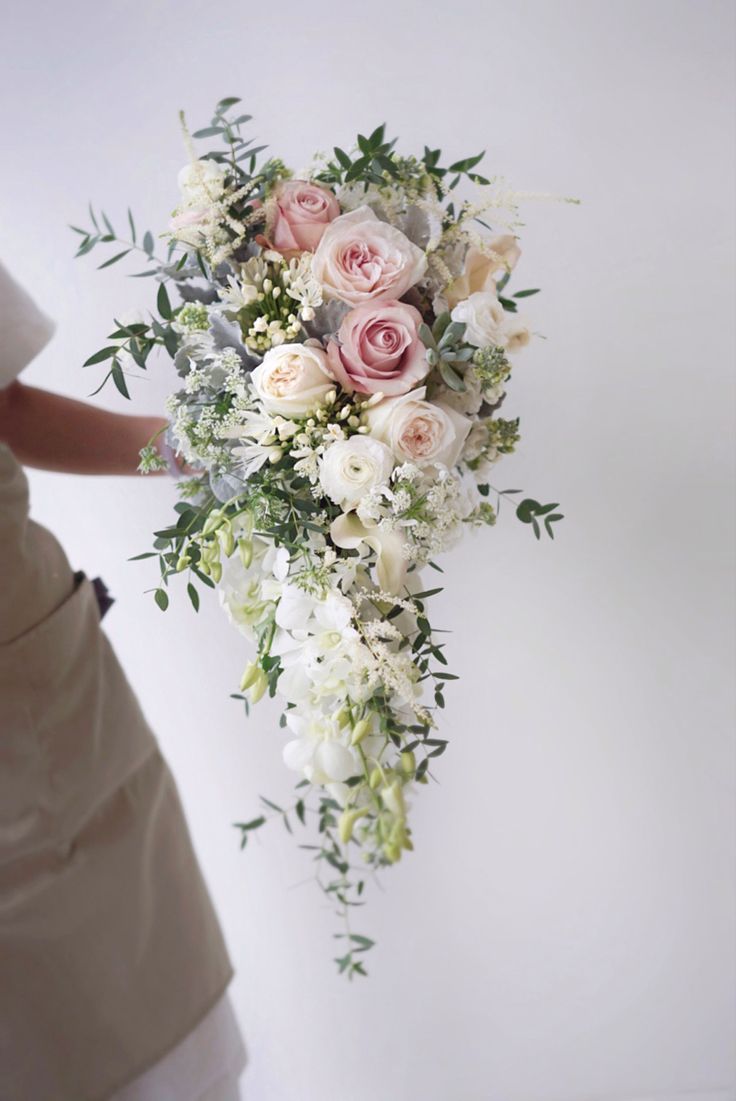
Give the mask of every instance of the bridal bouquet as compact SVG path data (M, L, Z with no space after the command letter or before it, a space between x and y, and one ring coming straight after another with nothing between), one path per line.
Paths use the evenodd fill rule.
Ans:
M493 487L493 467L519 440L519 419L500 416L515 357L531 340L530 326L517 305L536 290L508 290L519 255L515 195L475 172L483 154L443 165L439 149L403 156L380 126L348 152L338 147L298 174L241 135L251 116L238 114L237 98L219 102L210 125L190 136L182 119L190 160L179 176L180 194L158 258L150 231L139 237L131 214L124 239L106 216L90 210L92 227L81 230L80 255L103 243L123 245L101 268L137 250L158 283L156 311L146 318L118 319L106 345L84 364L105 364L110 381L128 398L128 382L159 347L171 357L180 380L168 402L169 440L154 440L142 453L141 470L158 469L174 451L187 470L174 520L156 532L153 552L161 569L154 600L165 610L171 580L183 573L194 609L199 608L199 584L217 588L223 608L252 651L237 694L249 708L267 694L283 702L283 762L298 775L295 803L288 809L263 797L262 813L239 825L243 842L270 817L280 817L289 831L312 824L316 878L345 920L338 968L350 976L365 973L362 955L374 942L350 927L352 909L362 904L366 876L413 849L408 809L447 744L437 727L447 682L456 679L429 621L428 602L440 590L421 581L421 570L471 529L495 524L500 501L520 492ZM527 498L514 503L515 514L539 536L561 518L556 506ZM198 156L191 139L212 139L215 148ZM456 199L459 184L474 189L475 199Z

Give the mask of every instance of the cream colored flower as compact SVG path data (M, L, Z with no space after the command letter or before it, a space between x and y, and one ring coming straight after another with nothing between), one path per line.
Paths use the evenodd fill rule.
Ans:
M324 400L326 394L334 388L334 383L327 372L325 351L317 345L295 343L285 344L273 348L267 352L261 364L253 370L250 376L254 387L266 410L286 416L303 416L315 410Z
M471 426L470 420L449 406L424 400L426 388L422 387L399 397L385 399L367 411L366 418L371 435L390 446L398 462L411 462L421 467L437 462L451 468L458 462L463 445Z
M403 537L396 532L364 524L353 511L338 517L331 523L330 536L334 544L343 549L358 549L363 543L376 553L376 571L379 585L386 593L399 594L404 584L409 563L403 555Z

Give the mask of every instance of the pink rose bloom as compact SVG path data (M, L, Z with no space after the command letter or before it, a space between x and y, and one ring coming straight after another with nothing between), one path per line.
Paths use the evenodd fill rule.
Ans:
M312 261L312 273L320 283L327 298L335 298L356 306L371 300L398 299L423 276L427 265L425 253L395 227L379 220L370 207L364 206L336 218L325 231Z
M315 250L328 224L338 217L340 209L337 199L328 189L302 180L291 180L281 183L267 203L269 219L268 237L274 249L284 253Z
M417 333L422 320L419 311L412 306L393 300L370 303L353 308L344 318L335 340L330 341L327 351L329 373L348 392L371 394L379 392L391 396L404 394L413 388L429 371L424 347Z

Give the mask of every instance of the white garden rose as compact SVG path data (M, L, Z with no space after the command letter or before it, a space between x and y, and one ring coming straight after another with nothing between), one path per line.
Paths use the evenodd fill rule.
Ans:
M503 346L506 314L493 290L475 292L454 307L451 314L452 321L466 323L465 338L467 342L478 347L485 347L490 345Z
M257 394L267 411L285 416L302 416L313 412L324 400L326 394L334 388L334 382L327 372L327 357L320 345L290 343L277 346L267 352L261 364L252 371L250 377Z
M394 465L392 451L383 443L364 435L357 435L345 440L335 442L328 447L320 464L320 482L327 496L346 511L354 509L369 491L387 483Z
M466 323L465 338L467 342L477 347L500 346L513 353L528 344L531 334L524 320L516 314L504 310L493 290L475 292L457 304L451 312L452 321Z
M423 387L399 397L385 399L367 411L367 420L372 437L388 444L399 463L410 462L420 466L438 463L450 468L456 465L471 426L470 420L447 405L423 400L427 389Z

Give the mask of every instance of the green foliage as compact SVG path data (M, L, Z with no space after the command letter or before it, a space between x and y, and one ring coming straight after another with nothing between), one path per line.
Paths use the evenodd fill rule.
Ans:
M424 322L419 329L420 338L427 349L427 360L431 367L436 368L445 384L452 390L461 392L467 389L462 374L474 356L475 349L464 342L466 324L462 322L453 322L448 311L438 316L431 328Z
M552 525L563 518L563 514L554 511L559 507L557 503L542 505L537 501L531 498L526 498L518 504L516 511L517 518L526 524L531 524L536 538L541 538L540 517L543 521L544 527L549 537L554 539L554 531Z

